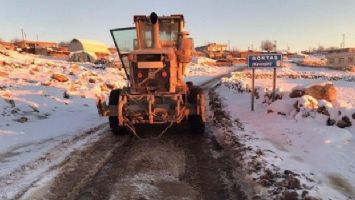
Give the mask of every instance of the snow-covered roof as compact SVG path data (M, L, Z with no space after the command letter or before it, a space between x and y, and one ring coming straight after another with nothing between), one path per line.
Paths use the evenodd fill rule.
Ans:
M109 54L110 53L106 45L98 41L86 39L76 38L74 38L71 42L71 43L75 42L79 42L81 43L83 47L83 51L88 52L92 52L105 53Z

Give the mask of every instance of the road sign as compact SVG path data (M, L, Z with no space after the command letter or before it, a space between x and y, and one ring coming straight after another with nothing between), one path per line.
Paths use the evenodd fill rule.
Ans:
M280 67L282 62L282 54L256 54L254 55L249 55L248 58L248 67L251 68L271 68Z
M251 103L251 110L254 111L254 107L255 89L255 68L273 68L274 71L273 76L273 101L275 101L275 97L276 93L275 94L276 84L276 76L277 78L276 69L277 67L281 67L282 63L282 54L256 54L252 55L248 55L248 67L252 69L252 82Z

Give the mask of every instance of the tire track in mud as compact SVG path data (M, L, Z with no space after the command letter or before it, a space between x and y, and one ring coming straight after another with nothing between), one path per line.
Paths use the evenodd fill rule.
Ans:
M188 134L186 129L181 127L177 127L168 132L161 139L141 140L134 138L121 148L116 149L115 154L107 164L86 187L77 198L78 200L109 199L181 199L247 199L239 184L239 180L235 178L235 173L234 168L228 157L223 154L223 150L210 133L203 135Z
M48 180L45 180L38 187L30 188L27 192L22 195L20 199L68 199L73 199L79 192L84 185L92 179L96 174L110 159L114 150L129 140L129 136L116 137L112 135L106 125L106 128L104 128L102 134L99 135L100 138L96 141L82 149L73 152L62 162L54 169L45 175L50 176L51 173L55 173L54 177ZM39 183L42 180L38 180ZM46 179L46 177L42 178Z
M40 179L44 177L50 172L56 169L63 163L67 160L66 155L69 155L75 148L79 147L82 142L87 140L94 139L107 127L107 123L93 128L85 132L80 133L76 136L70 137L60 142L56 142L57 138L54 138L41 141L37 143L31 143L30 145L34 146L38 145L42 146L54 142L55 146L53 147L47 152L43 154L36 159L20 166L16 168L8 174L0 177L0 199L17 199L24 194L27 190L35 185ZM25 153L29 153L27 150ZM24 147L28 148L26 145Z

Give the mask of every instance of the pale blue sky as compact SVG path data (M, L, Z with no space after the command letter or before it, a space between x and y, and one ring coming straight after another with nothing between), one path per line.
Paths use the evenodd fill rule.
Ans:
M277 40L279 49L286 49L287 45L293 50L307 49L311 47L316 47L320 44L326 46L339 46L342 39L342 34L346 33L346 46L355 46L355 0L217 0L179 0L175 1L161 0L103 0L99 1L89 0L0 0L0 38L7 40L21 37L21 27L27 34L28 39L35 39L37 33L40 40L59 41L68 41L75 37L99 40L111 46L112 44L109 29L129 26L133 25L133 14L144 14L148 15L153 11L159 14L167 15L181 13L185 15L186 27L195 41L195 46L202 45L205 41L227 43L229 39L231 46L240 49L246 49L253 44L254 48L259 48L261 39Z

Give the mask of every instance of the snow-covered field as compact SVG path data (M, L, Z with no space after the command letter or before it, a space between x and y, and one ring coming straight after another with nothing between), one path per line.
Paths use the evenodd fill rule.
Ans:
M298 174L303 188L309 188L310 194L323 199L355 199L355 118L351 116L355 111L355 74L350 72L344 72L312 68L291 66L290 68L283 68L278 70L277 85L279 93L283 94L283 98L270 105L263 103L263 96L256 100L255 111L251 112L251 96L249 92L239 92L234 86L238 83L247 88L250 86L250 71L237 72L230 78L223 79L222 84L216 91L223 97L224 103L232 118L243 124L243 130L235 128L234 133L246 144L254 149L259 149L264 152L260 159L264 169L252 175L261 180L263 175L265 176L267 170L274 172L285 170L290 170ZM335 86L337 91L337 101L331 104L333 110L341 111L343 115L347 114L353 125L344 129L336 126L326 126L328 116L315 112L310 116L293 114L280 115L276 112L268 113L269 109L289 109L292 113L295 101L287 97L293 87L319 83L330 80ZM256 85L260 91L266 88L272 88L272 71L264 70L256 70ZM301 189L297 192L301 194Z

